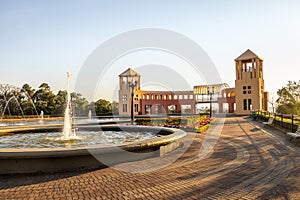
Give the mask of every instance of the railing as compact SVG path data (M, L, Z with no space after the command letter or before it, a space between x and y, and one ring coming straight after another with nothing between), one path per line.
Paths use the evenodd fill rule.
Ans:
M295 132L300 124L300 116L295 115L291 114L277 114L279 113L271 114L270 112L266 111L255 111L253 112L252 112L251 116L253 119L265 122L271 117L274 118L274 123L273 121L274 126L276 126L281 127L287 129L292 131L290 132Z

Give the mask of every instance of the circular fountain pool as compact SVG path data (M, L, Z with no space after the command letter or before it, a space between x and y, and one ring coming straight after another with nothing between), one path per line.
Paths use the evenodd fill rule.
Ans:
M7 148L20 148L24 149L33 148L65 148L84 147L97 145L104 144L120 144L126 142L136 142L145 140L157 137L157 135L152 132L148 131L124 131L120 130L114 131L108 131L96 130L88 131L80 130L76 132L76 137L68 139L64 139L61 132L53 131L55 132L29 133L8 134L6 135L0 136L0 149Z
M77 131L76 136L80 139L73 139L65 141L59 139L63 125L41 125L39 126L22 126L0 129L0 174L22 173L43 172L50 172L79 169L101 168L114 165L125 162L130 162L164 155L169 152L180 146L181 140L186 134L183 130L157 127L123 126L110 125L101 126L97 125L85 125L76 127Z

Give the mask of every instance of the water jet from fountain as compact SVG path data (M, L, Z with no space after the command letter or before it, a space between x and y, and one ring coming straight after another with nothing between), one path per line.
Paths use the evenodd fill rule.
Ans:
M72 129L72 123L71 100L70 87L70 83L71 73L69 72L67 72L67 103L64 115L64 122L63 135L60 139L64 140L79 139L76 135L75 131L76 130Z
M92 114L91 110L89 110L88 115L88 119L91 120L92 118Z

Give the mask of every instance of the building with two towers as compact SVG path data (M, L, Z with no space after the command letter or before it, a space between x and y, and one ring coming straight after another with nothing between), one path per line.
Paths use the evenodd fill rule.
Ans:
M236 74L235 87L231 88L225 83L210 85L202 85L194 86L193 90L189 91L151 91L141 90L140 86L141 80L141 75L137 72L130 68L119 75L119 116L130 116L131 112L131 102L133 99L133 115L153 115L168 114L185 113L196 114L197 112L196 105L203 103L218 104L218 113L224 113L224 105L227 104L227 113L235 113L238 115L249 115L252 110L268 110L268 92L264 92L263 65L263 60L251 51L249 49L235 59L236 69Z

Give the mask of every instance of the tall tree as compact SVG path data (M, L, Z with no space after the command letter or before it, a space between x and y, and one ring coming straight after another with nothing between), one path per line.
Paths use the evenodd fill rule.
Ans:
M89 103L80 93L76 93L75 92L71 93L71 94L73 110L74 114L77 116L87 116L88 114L89 107Z
M26 84L23 85L21 89L21 104L23 111L25 115L36 115L38 114L36 110L35 106L32 99L35 91L30 85L26 83Z
M119 113L119 103L115 101L114 100L111 104L112 112L113 115L118 115Z
M54 112L55 108L55 94L51 91L51 87L46 83L42 83L39 87L39 89L35 92L33 96L35 105L36 105L36 108L38 111L39 112L43 111L45 115L46 114L50 115Z
M105 115L112 114L112 107L110 102L106 100L103 99L99 99L99 100L95 102L95 109L96 115Z
M52 115L61 116L65 115L64 114L64 112L66 105L66 101L67 91L63 90L65 91L59 90L57 94L54 99L55 104L55 108L53 112L52 111Z
M34 94L35 90L36 89L33 89L30 85L26 83L26 85L25 83L22 87L22 91L26 93L28 96L26 97L30 98L28 97L32 98Z
M300 79L298 82L294 81L288 81L287 85L284 87L283 87L277 91L278 98L276 101L276 102L278 105L276 111L276 112L284 114L295 114L299 115L300 113Z

